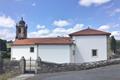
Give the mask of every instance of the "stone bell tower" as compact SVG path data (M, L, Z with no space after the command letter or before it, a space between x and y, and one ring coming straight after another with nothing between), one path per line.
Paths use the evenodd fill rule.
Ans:
M22 17L21 19L16 25L16 39L26 39L27 37L27 26L24 20L23 19Z

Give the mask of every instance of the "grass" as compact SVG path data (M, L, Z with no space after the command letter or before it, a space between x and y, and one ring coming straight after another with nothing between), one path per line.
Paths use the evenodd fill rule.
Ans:
M20 73L12 71L11 72L7 72L0 75L0 80L8 80L8 78L11 78L18 75Z

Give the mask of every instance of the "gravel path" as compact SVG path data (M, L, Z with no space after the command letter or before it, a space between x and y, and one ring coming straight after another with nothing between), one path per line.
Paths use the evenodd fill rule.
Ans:
M120 80L120 64L118 65L114 65L98 68L89 70L77 71L64 72L56 73L46 73L42 74L44 73L37 75L35 75L35 76L28 79L26 80Z
M13 78L7 80L26 80L26 79L34 76L34 74L23 74L18 76L17 76Z

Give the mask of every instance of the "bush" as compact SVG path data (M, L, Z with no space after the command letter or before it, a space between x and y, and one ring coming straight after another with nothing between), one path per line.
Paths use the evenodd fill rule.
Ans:
M2 53L2 58L10 58L11 57L10 53L4 52L6 53Z
M18 75L18 73L13 71L9 72L7 72L1 75L0 76L0 80L8 80L8 78L11 78Z

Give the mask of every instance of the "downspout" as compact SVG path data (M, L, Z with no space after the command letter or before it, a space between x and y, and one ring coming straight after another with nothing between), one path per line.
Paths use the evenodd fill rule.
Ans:
M75 46L76 46L74 42L73 47L73 59L74 61L73 62L75 63L76 58L75 55L76 57L76 53L75 49L76 51Z
M39 53L38 48L38 43L37 45L37 59L39 55L38 54Z
M71 57L72 63L75 63L76 61L76 56L75 58L76 54L76 46L75 41L72 36L70 36L73 41L71 48L72 48L71 51L72 55L71 53Z

